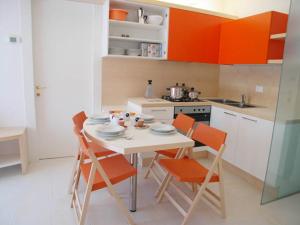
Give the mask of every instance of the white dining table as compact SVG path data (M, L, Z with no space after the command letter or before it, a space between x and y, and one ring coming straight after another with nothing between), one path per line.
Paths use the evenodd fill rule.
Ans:
M124 137L112 139L107 139L100 137L96 130L100 125L89 125L88 123L84 123L84 131L86 136L91 140L99 144L108 149L124 155L130 155L130 162L136 169L138 160L137 157L138 153L153 152L157 150L162 150L178 148L188 148L194 146L194 141L191 139L177 132L173 134L167 135L160 135L152 133L149 128L147 129L136 128L133 126L128 126L125 132ZM130 192L129 211L135 212L137 208L137 176L132 176L130 182ZM129 137L131 138L124 138Z

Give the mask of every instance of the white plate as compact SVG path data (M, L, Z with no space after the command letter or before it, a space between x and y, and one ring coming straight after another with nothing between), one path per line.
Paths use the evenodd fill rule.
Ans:
M172 135L177 133L177 131L175 130L171 132L157 132L153 130L151 130L151 134L152 133L156 135Z
M94 120L110 120L110 115L105 113L106 114L101 114L89 116L89 119Z
M115 138L123 136L125 132L119 132L121 133L112 134L102 133L98 133L99 136L105 138Z
M174 126L167 124L155 124L151 126L150 129L156 132L164 133L168 133L176 131L176 128Z
M121 133L125 131L125 128L121 126L109 124L110 125L106 125L100 126L97 128L96 127L96 132L100 133L106 135L104 134L112 135L116 135Z

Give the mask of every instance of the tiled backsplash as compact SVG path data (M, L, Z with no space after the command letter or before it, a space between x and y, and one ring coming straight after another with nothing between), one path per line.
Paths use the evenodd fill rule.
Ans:
M257 105L275 109L277 102L277 98L279 86L281 70L281 65L222 65L220 67L219 90L218 96L235 100L240 100L243 93L247 96L249 103ZM263 93L256 92L256 85L263 86Z
M281 71L281 65L216 65L193 63L144 60L140 60L109 58L104 58L102 62L102 105L125 105L129 97L140 97L144 96L147 80L152 79L153 81L154 93L156 97L160 97L165 94L166 88L173 85L177 82L184 83L188 86L193 86L198 90L202 92L201 97L212 97L217 96L236 100L240 100L242 94L245 94L249 103L275 109L276 105ZM256 85L263 87L263 93L256 92Z
M197 90L202 92L201 96L216 96L218 91L219 67L218 65L214 65L194 63L174 62L163 61L145 60L140 59L136 60L128 59L104 58L102 64L102 105L121 105L127 103L128 98L133 97L140 97L144 96L147 83L149 79L153 80L154 95L160 97L166 93L166 87L174 86L176 82L184 83L188 86L192 86Z

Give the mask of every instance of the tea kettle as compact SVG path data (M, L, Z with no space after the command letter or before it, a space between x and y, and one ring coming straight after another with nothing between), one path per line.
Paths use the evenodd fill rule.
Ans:
M144 24L145 23L144 18L144 13L145 13L143 8L139 8L137 11L138 17L138 22L142 24Z

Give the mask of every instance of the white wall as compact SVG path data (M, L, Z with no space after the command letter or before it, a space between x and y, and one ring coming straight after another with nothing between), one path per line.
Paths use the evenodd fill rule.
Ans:
M290 4L290 0L248 0L244 1L238 0L223 0L223 12L226 13L238 16L239 17L243 17L252 15L268 11L277 11L287 13L289 12Z
M0 0L0 126L25 126L25 107L23 78L22 59L22 43L13 44L8 42L9 35L16 35L21 36L21 0Z

